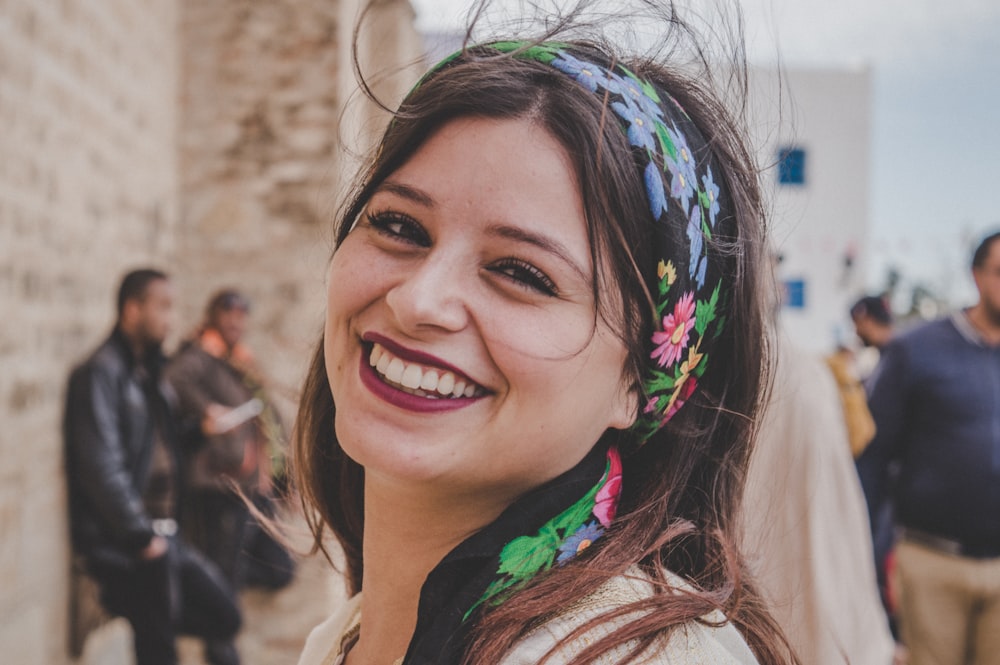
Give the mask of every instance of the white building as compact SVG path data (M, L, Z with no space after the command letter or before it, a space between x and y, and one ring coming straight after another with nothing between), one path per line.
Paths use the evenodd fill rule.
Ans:
M755 69L751 74L752 131L764 172L762 178L766 195L770 198L772 248L780 258L776 275L785 288L782 322L791 339L804 348L819 352L830 352L838 342L854 339L848 313L849 306L864 293L870 207L872 109L872 76L869 67L852 69L789 69L779 75L775 70Z

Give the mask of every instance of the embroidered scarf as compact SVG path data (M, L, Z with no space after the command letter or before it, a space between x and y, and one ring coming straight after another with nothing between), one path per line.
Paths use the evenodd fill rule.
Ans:
M458 545L429 574L421 590L416 627L404 661L406 665L441 665L461 662L471 621L467 621L483 604L500 600L518 585L582 552L614 517L621 477L620 461L614 449L599 443L576 467L525 495L509 507L492 523Z

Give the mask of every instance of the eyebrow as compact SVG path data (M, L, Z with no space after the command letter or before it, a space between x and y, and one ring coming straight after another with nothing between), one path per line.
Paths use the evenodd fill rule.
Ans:
M399 196L425 207L435 207L435 200L425 192L419 189L400 183L389 180L384 180L376 189L374 193L385 191Z

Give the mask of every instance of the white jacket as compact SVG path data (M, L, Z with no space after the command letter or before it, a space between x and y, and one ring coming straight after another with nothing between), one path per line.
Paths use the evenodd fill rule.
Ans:
M611 579L594 593L578 602L556 617L534 630L513 647L504 659L501 665L535 665L567 635L591 619L623 605L648 597L652 592L652 586L637 569L634 575L622 575ZM757 665L757 661L740 634L718 611L704 618L718 627L691 622L674 630L669 637L657 641L633 663L647 665ZM348 601L339 611L313 630L308 639L298 665L341 665L343 658L342 647L350 642L360 623L360 594ZM562 645L546 663L556 665L568 663L585 648L628 622L631 618L627 616L599 624L580 637ZM602 664L621 663L630 652L628 643L604 655L596 662ZM683 582L676 577L677 586L683 586Z

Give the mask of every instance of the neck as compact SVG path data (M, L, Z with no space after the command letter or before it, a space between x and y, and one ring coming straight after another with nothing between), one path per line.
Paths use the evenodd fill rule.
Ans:
M142 363L146 356L148 350L148 346L145 340L134 330L126 326L119 324L118 328L128 347L133 357L137 362Z
M969 321L977 331L989 345L994 346L1000 345L1000 322L997 316L990 312L981 300L979 303L971 308L967 312L967 317Z
M365 488L365 533L363 545L364 564L361 632L357 643L348 655L348 665L381 665L395 662L405 654L416 626L420 591L429 573L458 544L496 518L510 502L477 496L472 497L423 490L427 487L402 487L393 482L382 482L373 474L367 474Z

